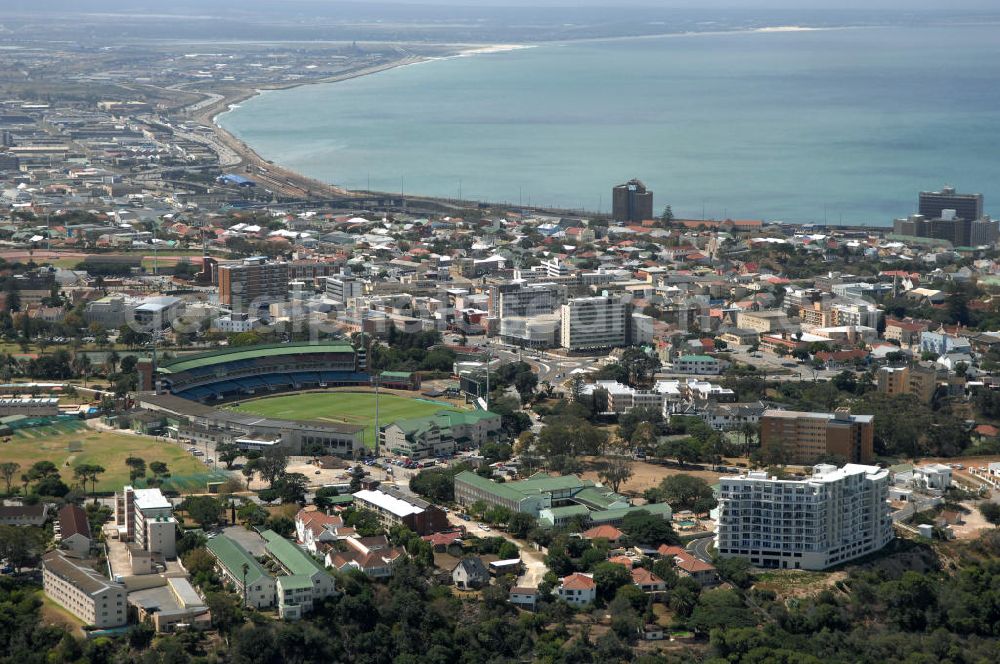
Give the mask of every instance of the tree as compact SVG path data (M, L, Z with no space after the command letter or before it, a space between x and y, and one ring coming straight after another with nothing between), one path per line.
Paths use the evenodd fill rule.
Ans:
M154 461L149 464L149 468L151 472L155 475L159 477L165 477L169 476L168 466L165 462L159 461Z
M224 463L227 470L231 470L233 464L237 458L241 455L241 451L239 447L233 443L224 443L217 445L216 452L218 459Z
M351 493L355 493L361 490L365 474L364 468L360 464L356 464L353 468L350 475L351 477L349 488Z
M331 499L338 496L339 494L338 490L334 487L321 487L315 491L313 503L319 508L324 510L330 507L334 503ZM411 477L411 491L412 489L412 479Z
M979 504L978 509L985 520L996 527L1000 527L1000 504L988 501L985 501Z
M645 510L637 510L629 513L624 517L620 529L627 534L633 542L655 547L661 544L675 544L679 541L669 522L660 517Z
M7 495L11 495L11 484L14 477L20 471L21 465L15 462L5 462L0 464L0 474L5 482Z
M296 503L305 504L305 495L308 483L308 478L304 475L300 473L286 473L274 482L273 488L277 491L282 502L287 504Z
M248 501L241 506L237 511L237 518L249 526L259 526L264 524L267 520L269 513L263 508L252 501Z
M295 523L289 518L285 516L274 516L269 518L266 524L268 529L272 530L283 537L290 537L295 531Z
M607 458L603 466L598 473L599 478L615 492L617 493L621 485L626 482L632 477L634 473L631 460L623 456L613 456Z
M212 625L224 633L229 633L235 627L243 623L244 619L243 609L238 598L223 592L207 592L205 596L205 602L211 613Z
M287 467L288 461L288 454L279 446L272 446L265 451L263 456L259 459L258 466L258 471L263 479L272 487L276 479L284 473Z
M632 579L630 571L624 566L620 564L608 562L601 562L594 566L593 571L593 577L596 584L598 597L607 602L614 597L619 588L631 583Z
M650 450L656 445L657 439L656 432L653 424L648 421L643 421L636 426L629 440L636 451L645 451Z
M146 463L144 459L130 456L125 459L126 466L127 464L130 468L130 481L134 482L138 479L144 477L146 473Z
M185 569L193 576L197 576L202 573L206 574L212 572L215 566L215 557L203 546L189 551L181 557Z
M676 510L694 510L696 506L703 507L705 503L699 504L699 501L714 501L712 490L706 481L700 478L685 474L667 476L661 481L660 490L665 500Z
M0 557L7 559L16 571L35 562L45 549L45 544L48 538L42 528L27 526L12 526L0 525Z
M529 514L521 512L513 512L507 522L507 531L516 538L523 539L527 537L532 528L536 527L536 520Z
M223 507L219 500L211 496L190 496L184 500L181 506L188 514L191 518L203 528L218 524L222 515Z

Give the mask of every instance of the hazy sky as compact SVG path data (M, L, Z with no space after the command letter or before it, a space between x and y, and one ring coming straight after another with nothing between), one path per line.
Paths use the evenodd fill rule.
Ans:
M623 7L634 6L666 8L673 7L696 8L787 9L880 9L925 10L988 9L997 9L997 0L617 0L518 0L382 0L386 4L476 6L510 6Z

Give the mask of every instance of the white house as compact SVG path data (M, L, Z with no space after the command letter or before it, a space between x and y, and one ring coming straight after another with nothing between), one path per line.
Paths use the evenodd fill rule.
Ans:
M596 598L596 585L592 574L575 573L561 579L560 585L557 590L557 595L562 599L568 603L575 606L583 606L592 603Z

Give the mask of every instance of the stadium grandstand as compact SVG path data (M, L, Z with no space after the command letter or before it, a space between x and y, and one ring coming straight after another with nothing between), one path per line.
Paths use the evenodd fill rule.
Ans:
M182 398L205 403L266 393L328 387L370 385L364 352L344 343L288 343L233 348L207 353L183 356L155 367L146 361L139 364L140 390L168 393Z

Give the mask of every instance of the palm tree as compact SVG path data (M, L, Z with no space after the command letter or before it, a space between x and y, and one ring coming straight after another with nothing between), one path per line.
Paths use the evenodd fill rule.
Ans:
M246 578L248 574L249 570L249 564L245 561L241 566L243 578L244 609L246 608L248 601Z

